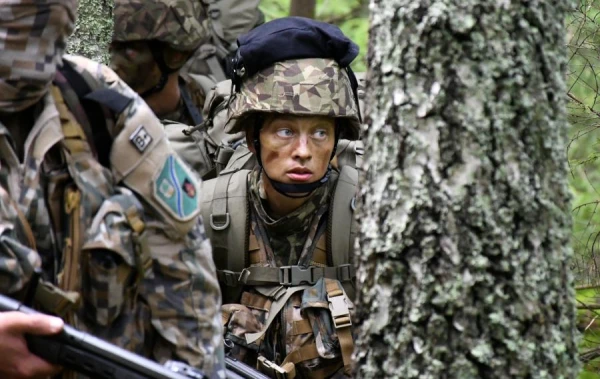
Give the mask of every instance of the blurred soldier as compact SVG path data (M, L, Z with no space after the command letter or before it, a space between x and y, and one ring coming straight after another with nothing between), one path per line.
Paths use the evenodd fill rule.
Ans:
M256 22L257 14L263 16L258 9L258 0L229 0L213 4L205 4L197 0L116 0L114 11L114 32L111 47L111 66L119 76L143 97L163 123L169 139L180 156L204 179L215 177L214 162L217 148L225 136L222 129L213 129L204 124L202 112L207 92L223 79L225 56L228 51L224 46L229 46L228 39L236 39L230 34L249 30ZM200 129L183 133L189 126L201 125ZM231 27L232 31L224 31L223 26ZM189 60L184 71L181 67ZM213 17L208 20L207 12Z
M283 18L266 23L238 39L239 47L233 65L234 97L231 101L230 118L226 130L232 134L244 130L249 148L260 165L256 169L223 174L203 184L202 216L210 225L207 229L215 253L214 257L223 294L222 312L226 339L233 344L230 354L275 378L312 378L345 377L350 376L353 345L351 315L355 271L352 265L354 195L357 190L358 171L348 164L338 171L331 166L339 139L357 140L359 136L358 83L349 66L358 53L358 47L335 26L303 18Z
M63 56L66 39L73 27L77 2L73 0L5 0L0 3L0 38L3 50L0 56L0 291L62 318L76 327L129 350L160 362L172 359L186 362L211 374L223 368L220 317L220 293L208 241L199 218L199 182L168 143L162 126L142 99L108 68L81 57ZM26 368L28 360L15 361L28 354L24 343L12 345L1 333L7 330L18 340L23 341L23 333L36 331L5 319L0 317L0 377L5 378L17 371L32 377L51 374L53 367ZM59 329L39 329L40 334L55 332Z
M180 70L205 37L205 31L201 23L202 9L198 1L188 0L116 0L114 6L114 25L113 40L110 47L111 57L111 68L134 90L144 99L158 117L163 120L168 120L188 125L195 125L202 122L201 110L203 106L205 93L192 82L179 75Z
M218 88L229 91L231 84L225 81L228 77L228 64L237 49L236 41L238 36L247 32L264 22L264 16L259 8L260 0L200 0L205 15L202 22L204 27L207 32L208 38L195 52L181 70L181 74L200 86L207 95L203 113L204 120L202 124L185 130L187 137L183 140L170 133L170 141L174 141L179 153L199 172L203 179L214 178L227 163L236 147L243 138L243 134L229 135L224 131L225 123L212 117L207 119L208 114L224 109L222 102L223 97L219 91L213 91L218 82ZM188 143L193 140L193 144Z

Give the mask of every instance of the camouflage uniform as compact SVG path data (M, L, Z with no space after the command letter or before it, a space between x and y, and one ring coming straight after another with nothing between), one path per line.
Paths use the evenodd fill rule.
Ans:
M334 171L326 184L316 189L302 206L286 216L274 218L265 210L260 168L256 168L247 174L228 174L205 183L202 204L203 217L211 219L207 232L213 244L220 282L224 293L223 318L226 338L234 343L231 354L273 376L290 378L295 375L308 378L345 377L350 375L350 356L352 349L350 314L354 289L352 280L354 272L350 265L352 257L350 199L356 193L356 182L351 188L350 198L343 205L344 215L337 214L333 202L346 180L345 171L355 169L348 167L340 172ZM227 131L235 133L255 124L255 117L262 112L299 115L320 115L334 117L338 120L340 137L355 141L359 135L358 111L348 77L333 59L309 58L277 62L243 81L240 91L232 101ZM248 221L245 263L241 272L230 266L231 260L227 255L233 254L232 237L236 232L226 230L237 228L234 215L227 219L228 226L219 225L215 205L223 196L219 182L227 178L229 185L225 198L231 197L233 201L240 196L238 177L245 181ZM346 248L340 259L332 245L332 223L338 223L342 217L346 222ZM311 279L298 282L295 277L310 273ZM227 208L240 212L234 203L228 203Z
M45 311L60 315L74 326L134 352L161 362L171 359L180 360L214 374L222 371L222 348L218 309L220 296L209 244L197 213L198 183L166 142L162 128L145 103L108 68L81 57L65 57L65 63L102 90L109 90L126 104L114 117L106 120L106 126L113 140L109 167L101 165L77 117L84 109L71 107L66 99L73 95L59 89L65 78L55 70L60 63L65 39L74 21L75 1L61 0L48 1L10 0L0 5L0 38L15 37L0 55L0 87L13 90L0 93L0 120L14 120L22 109L31 109L33 125L0 123L0 292L22 299L33 293L34 305ZM169 205L167 196L159 190L172 184L162 174L169 166L177 171L176 176L183 181L188 195L180 209ZM22 154L19 139L12 139L18 129L29 130ZM31 54L26 61L46 63L24 67L18 64L23 54ZM32 288L35 270L42 273L37 288ZM47 86L56 74L55 85ZM151 182L152 170L158 175ZM39 52L33 47L45 47ZM173 188L178 195L183 191Z

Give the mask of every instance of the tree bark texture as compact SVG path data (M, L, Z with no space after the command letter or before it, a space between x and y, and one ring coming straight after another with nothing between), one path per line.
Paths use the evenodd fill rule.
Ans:
M79 2L77 19L75 29L68 42L68 52L71 54L81 55L96 61L107 64L109 62L108 47L111 41L113 30L113 25L112 12L114 4L114 0L80 0Z
M567 125L565 103L565 31L563 24L570 1L440 0L372 0L369 60L365 170L360 218L361 227L356 321L361 330L355 347L356 377L443 378L575 378L578 372L574 295L569 264L572 252L569 245L571 225L566 160Z
M291 0L290 6L290 10L289 15L292 16L297 16L309 18L315 19L316 0Z

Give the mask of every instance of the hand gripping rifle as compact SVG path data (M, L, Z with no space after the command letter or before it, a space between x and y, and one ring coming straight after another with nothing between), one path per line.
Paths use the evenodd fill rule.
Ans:
M55 335L45 336L26 335L28 348L31 352L47 361L88 376L92 378L108 379L202 379L206 376L199 370L180 362L168 361L164 366L88 334L65 325L62 332ZM11 311L17 311L29 314L40 313L11 298L0 294L0 312Z

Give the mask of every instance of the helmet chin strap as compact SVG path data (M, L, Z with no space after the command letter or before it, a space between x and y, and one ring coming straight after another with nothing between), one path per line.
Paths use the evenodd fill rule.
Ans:
M157 84L139 95L143 98L146 98L151 95L162 91L166 85L168 80L169 75L177 70L172 69L168 67L166 63L162 54L162 50L159 42L151 39L148 43L149 48L159 68L161 75Z
M280 182L270 178L268 174L261 164L261 169L264 174L269 180L274 189L279 193L287 197L292 198L302 198L310 196L315 190L324 184L329 180L331 171L331 166L329 166L325 174L322 178L317 181L310 183L301 183L293 184Z
M279 193L290 198L304 198L309 196L317 189L329 181L332 169L329 164L325 174L317 181L309 183L284 183L273 179L269 176L262 163L260 140L260 131L262 124L262 117L259 117L255 126L253 140L257 158L261 170L268 179L275 190ZM331 161L335 156L336 151L339 138L339 127L336 121L335 130L335 139L334 146L330 160Z

